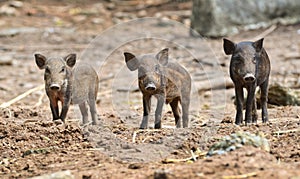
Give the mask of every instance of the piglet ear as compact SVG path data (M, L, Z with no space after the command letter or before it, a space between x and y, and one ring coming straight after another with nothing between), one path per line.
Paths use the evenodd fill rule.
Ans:
M233 42L225 38L223 40L223 48L226 55L230 55L233 54L234 51L236 47L236 44Z
M166 48L162 50L156 55L156 58L159 62L161 65L166 66L168 63L168 48Z
M253 45L254 49L255 47L256 52L260 52L262 50L263 46L263 42L264 38L263 38L259 40L254 42Z
M76 63L76 54L72 54L74 53L68 55L63 59L67 62L66 63L69 67L73 67Z
M39 68L40 69L45 69L46 59L47 61L46 57L41 54L34 54L35 58L35 61L37 65Z
M138 68L139 64L139 62L137 58L133 54L128 52L124 52L125 61L127 66L130 71L134 71Z

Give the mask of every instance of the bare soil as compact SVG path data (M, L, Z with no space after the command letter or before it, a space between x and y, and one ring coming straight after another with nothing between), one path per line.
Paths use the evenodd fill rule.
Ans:
M77 178L230 178L300 178L300 139L299 135L300 117L300 108L296 106L274 106L269 109L269 122L262 125L260 116L258 124L238 126L234 125L235 109L232 98L234 94L234 88L222 88L198 93L198 88L208 84L203 81L218 79L228 78L229 57L223 53L222 39L208 39L189 36L189 20L186 14L192 5L191 1L166 2L148 1L144 5L138 1L59 1L23 1L22 7L15 8L16 12L12 15L0 14L0 34L5 30L15 28L21 32L1 35L0 53L0 105L35 87L43 84L43 72L36 67L33 56L36 51L49 56L64 56L71 52L76 52L82 61L93 64L99 75L100 83L97 104L99 122L97 126L87 125L82 127L80 115L76 106L72 106L65 124L54 123L44 90L37 90L9 106L0 110L0 178L26 178L68 170ZM173 116L169 107L164 106L163 129L138 130L142 115L142 106L141 95L137 88L137 74L129 71L126 67L123 56L124 50L137 54L156 52L166 47L170 47L170 56L187 68L193 79L193 85L190 115L190 129L175 129ZM289 26L279 26L265 37L264 46L270 57L272 68L270 84L277 83L298 92L300 88L299 58L300 54L300 24ZM170 163L165 163L166 159L186 159L200 151L205 152L223 137L239 131L248 131L255 134L260 132L268 139L271 148L269 152L250 146L246 146L226 154L209 157L199 157L196 161L192 160ZM263 33L265 29L247 31L228 38L237 42L243 40L253 40ZM130 21L132 18L157 17L159 18ZM8 1L1 1L0 6L6 5ZM153 100L152 112L156 109ZM153 127L153 118L148 125ZM197 63L195 57L202 62Z

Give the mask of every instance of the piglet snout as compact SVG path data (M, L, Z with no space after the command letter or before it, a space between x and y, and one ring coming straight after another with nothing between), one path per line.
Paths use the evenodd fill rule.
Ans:
M152 91L156 90L156 87L154 83L152 82L150 82L146 84L145 89L148 91Z
M256 78L255 77L253 74L249 73L247 73L244 77L244 81L247 82L254 82Z
M58 91L61 89L60 85L56 84L51 84L50 87L51 90Z

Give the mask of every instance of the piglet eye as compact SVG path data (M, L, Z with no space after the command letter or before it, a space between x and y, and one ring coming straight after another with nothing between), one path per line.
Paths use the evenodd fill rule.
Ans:
M45 73L49 73L50 75L50 71L48 67L45 68Z
M156 65L155 68L155 72L159 72L159 70L160 70L158 65Z
M65 67L63 67L60 72L62 73L65 72Z

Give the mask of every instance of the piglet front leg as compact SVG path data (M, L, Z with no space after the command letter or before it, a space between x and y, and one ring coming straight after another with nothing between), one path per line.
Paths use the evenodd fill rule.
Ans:
M141 121L140 129L144 129L148 128L148 121L150 112L151 104L151 96L146 94L143 94L143 110L144 108L142 123Z
M154 128L156 129L160 129L161 127L161 125L162 111L165 100L165 95L163 94L158 94L157 97L157 105L155 113L155 123Z

